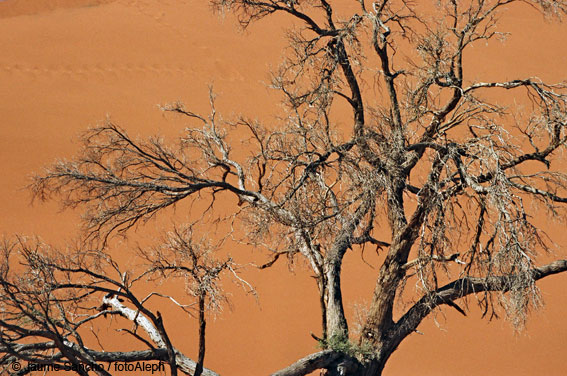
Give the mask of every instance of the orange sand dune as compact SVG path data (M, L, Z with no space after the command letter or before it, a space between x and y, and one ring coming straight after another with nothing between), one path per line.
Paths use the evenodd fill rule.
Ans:
M56 203L30 205L29 195L24 189L30 175L60 157L70 157L76 148L75 135L109 115L132 134L178 134L185 125L184 120L160 114L157 104L181 100L203 114L208 111L207 86L212 83L219 94L218 109L227 115L242 113L270 121L277 110L277 95L266 88L269 68L277 65L281 54L283 21L276 18L253 25L247 33L238 32L233 19L212 15L205 0L0 0L0 164L2 168L0 234L38 234L51 243L63 244L65 239L78 232L76 212L59 213ZM515 336L507 323L486 323L475 309L467 319L452 311L436 317L441 330L431 318L419 328L424 335L415 334L402 344L386 368L385 375L567 375L565 359L567 348L567 295L563 287L567 281L566 275L549 278L540 284L548 307L533 316L526 333ZM316 345L308 332L320 332L315 285L307 272L299 267L293 275L282 265L263 272L250 271L246 276L259 288L260 305L234 288L233 311L227 310L211 323L206 366L226 375L265 375L315 350ZM515 33L503 46L486 48L503 59L496 64L479 56L476 72L481 77L539 71L547 78L567 78L566 62L567 27L547 24L522 8L502 21L504 26ZM371 295L374 271L364 265L358 255L351 254L345 260L344 296L347 302L362 302ZM196 355L195 324L186 325L178 311L172 309L164 314L177 346L192 356ZM250 254L244 247L230 251L234 254ZM355 311L354 303L346 303L349 316ZM265 260L260 253L249 257ZM567 244L565 234L560 242ZM117 252L125 252L120 244Z

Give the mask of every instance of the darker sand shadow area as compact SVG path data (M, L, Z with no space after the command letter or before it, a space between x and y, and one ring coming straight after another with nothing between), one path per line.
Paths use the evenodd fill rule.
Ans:
M0 0L0 18L15 17L25 15L31 15L49 12L59 9L88 7L97 6L114 2L118 0L36 0L30 1L8 0Z

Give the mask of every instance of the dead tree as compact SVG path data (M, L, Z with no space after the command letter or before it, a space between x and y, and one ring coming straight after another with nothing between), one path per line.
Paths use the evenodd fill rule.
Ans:
M561 17L567 10L567 1L513 0L437 1L434 15L414 2L399 0L336 2L324 0L213 0L216 10L236 13L243 28L257 20L282 14L294 20L296 27L289 32L290 48L285 61L273 76L273 86L282 92L288 115L274 128L243 118L228 124L217 117L211 94L212 113L205 118L179 103L163 108L186 117L190 124L176 145L166 145L159 137L139 142L111 122L85 133L83 150L76 159L54 165L34 181L33 190L38 198L61 197L67 206L86 206L85 225L90 238L105 241L110 233L122 232L181 201L202 200L208 191L213 202L207 210L214 211L214 198L225 193L239 199L231 220L245 228L247 241L271 252L273 259L263 267L269 267L281 257L304 258L314 274L320 296L322 349L273 375L302 375L321 369L329 375L379 375L395 349L431 312L445 305L465 313L458 301L475 299L489 317L502 305L516 324L521 325L529 308L540 304L536 280L567 270L566 259L538 267L535 256L552 249L542 229L533 224L534 208L545 209L556 218L564 218L567 175L557 166L567 138L567 90L564 84L546 83L532 76L505 81L480 82L467 75L464 53L478 42L490 42L500 35L496 30L498 11L526 2L550 17ZM341 291L341 264L347 251L374 247L384 255L360 336L349 332ZM127 300L159 330L161 321L128 293L126 282L112 280L105 299L109 308L120 298ZM61 345L67 338L49 338L61 355L78 362L98 358L75 341L73 347ZM418 286L420 294L400 317L394 317L394 302L404 295L405 285ZM147 355L169 362L173 372L178 361L175 350L160 331L165 342ZM521 107L503 107L490 100L493 91L522 101L528 113L520 114ZM160 257L155 269L166 273L170 258ZM246 141L249 155L244 158L233 141ZM18 348L9 340L13 357L28 353L27 347ZM47 310L41 320L55 320ZM48 262L49 267L62 268L59 262ZM5 298L18 305L19 296ZM347 105L349 114L337 113ZM56 327L61 320L44 324ZM347 118L348 129L340 128Z
M0 370L16 375L23 375L42 370L60 370L73 371L81 375L112 375L112 363L154 362L155 370L164 370L168 365L171 375L177 375L179 371L189 375L213 376L218 374L204 367L206 315L207 310L218 308L226 300L218 283L221 274L228 272L236 276L236 266L232 260L218 261L213 258L211 246L193 239L191 227L171 232L163 244L153 249L140 251L142 258L148 262L146 270L136 275L122 270L111 256L100 250L79 250L58 251L37 240L19 238L12 242L6 241L1 246L0 284L2 311L0 318ZM196 362L186 356L173 346L160 313L147 307L155 299L166 299L182 309L189 317L197 317L199 321L199 354ZM135 342L141 344L142 349L131 351L110 351L103 349L93 327L108 327L115 316L127 320L125 326L119 319L117 330L131 336ZM195 298L194 302L183 304L167 294L153 291L140 298L136 286L143 282L167 279L185 282L188 295ZM88 344L94 342L97 350Z

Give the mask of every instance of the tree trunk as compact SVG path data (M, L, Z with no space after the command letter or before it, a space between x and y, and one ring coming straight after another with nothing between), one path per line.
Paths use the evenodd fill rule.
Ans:
M326 299L326 330L327 338L329 339L334 337L339 338L348 336L348 327L344 312L340 282L341 260L333 260L325 266L326 290L325 301Z
M206 338L205 333L206 329L205 308L205 297L203 293L199 298L199 350L197 363L194 375L192 376L201 376L203 369L204 361L206 346Z

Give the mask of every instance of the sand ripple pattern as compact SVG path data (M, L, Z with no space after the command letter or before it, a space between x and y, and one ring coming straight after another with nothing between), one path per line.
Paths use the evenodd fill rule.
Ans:
M41 79L58 79L59 77L72 80L125 78L148 77L166 77L191 76L208 73L212 70L224 79L231 81L241 81L245 80L241 73L226 63L225 59L212 58L205 67L197 67L191 64L191 59L176 59L172 62L166 57L152 59L148 62L140 61L117 61L88 61L79 57L79 62L52 61L45 64L32 62L3 59L0 55L0 74L16 78ZM101 0L101 7L105 4L116 4L122 8L121 13L135 13L143 15L149 22L152 28L160 28L162 32L156 30L159 37L182 42L193 42L193 38L191 26L180 15L191 11L193 0ZM194 48L201 49L196 53L204 53L203 47L189 43ZM162 60L162 62L152 62L151 60Z

